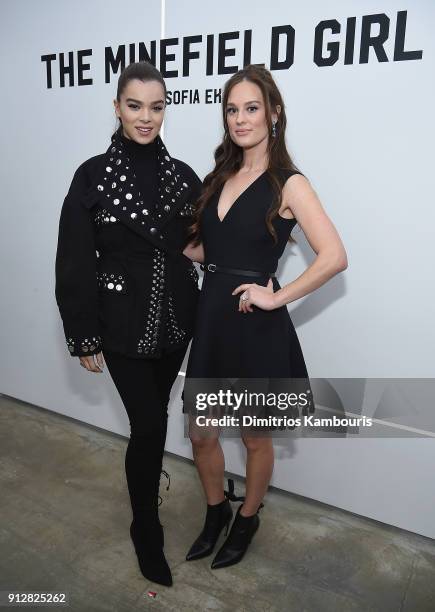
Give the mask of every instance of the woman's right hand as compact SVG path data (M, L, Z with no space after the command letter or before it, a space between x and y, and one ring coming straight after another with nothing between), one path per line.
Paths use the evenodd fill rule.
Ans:
M83 356L79 357L80 365L89 371L97 373L102 373L104 365L103 355L102 352L96 353L98 354L87 356Z

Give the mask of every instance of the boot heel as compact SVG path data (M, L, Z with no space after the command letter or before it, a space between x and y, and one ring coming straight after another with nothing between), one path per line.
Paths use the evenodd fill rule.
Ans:
M228 534L230 523L231 525L232 516L231 516L225 525L225 530L224 535L227 536Z

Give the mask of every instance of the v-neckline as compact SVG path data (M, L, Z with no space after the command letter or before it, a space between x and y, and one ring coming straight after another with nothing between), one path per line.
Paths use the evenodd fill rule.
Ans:
M265 174L268 170L264 170L261 174L248 185L237 197L228 209L222 220L219 216L219 203L221 198L222 192L226 183L226 182L223 183L219 191L218 196L216 207L216 216L220 224L224 223L225 220L233 208L237 203L242 196Z

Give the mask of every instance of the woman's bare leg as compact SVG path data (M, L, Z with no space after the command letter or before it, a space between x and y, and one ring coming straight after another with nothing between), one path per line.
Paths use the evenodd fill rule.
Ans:
M273 471L274 461L273 439L270 437L256 437L242 436L242 438L247 450L246 475L246 494L244 503L239 513L243 516L250 516L256 513L267 491Z
M205 428L199 427L191 420L189 430L189 434L191 441L194 460L206 497L208 505L212 505L220 503L225 499L224 492L224 479L225 461L223 451L219 441L219 428L208 428L206 433Z

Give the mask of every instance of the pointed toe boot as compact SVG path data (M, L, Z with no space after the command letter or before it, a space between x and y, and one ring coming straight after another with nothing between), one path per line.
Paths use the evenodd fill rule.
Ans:
M218 504L212 505L208 504L204 526L200 534L194 542L186 556L186 560L196 560L207 556L212 553L224 526L226 528L225 535L228 533L228 528L233 516L233 512L229 500L226 499Z
M241 505L238 509L232 526L229 535L213 560L210 568L217 569L233 565L237 563L242 559L248 548L251 541L259 526L260 522L258 511L253 515L246 517L240 514Z
M161 585L170 586L173 584L171 572L163 551L163 531L159 522L154 525L150 523L148 525L139 527L133 521L130 527L130 533L136 553L141 573L146 578Z

